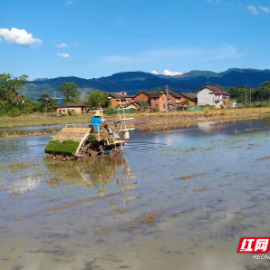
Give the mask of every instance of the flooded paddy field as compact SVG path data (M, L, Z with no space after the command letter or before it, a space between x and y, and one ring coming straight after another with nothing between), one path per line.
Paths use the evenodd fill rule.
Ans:
M51 136L0 139L0 269L14 269L39 270L56 269L62 270L123 269L248 269L270 269L269 260L252 260L252 254L236 254L240 237L268 237L270 233L270 149L270 119L264 119L229 123L205 122L186 128L149 132L133 131L128 145L123 148L123 155L119 157L106 157L74 162L59 162L43 159L43 149Z

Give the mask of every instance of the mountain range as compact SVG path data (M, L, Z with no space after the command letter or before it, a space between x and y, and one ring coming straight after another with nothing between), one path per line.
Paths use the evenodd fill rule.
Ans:
M207 83L212 84L218 84L227 87L245 85L253 88L257 88L263 82L270 80L270 70L245 69L233 68L226 71L218 73L210 71L202 71L196 70L175 76L168 76L143 72L125 72L117 73L107 77L89 79L85 79L71 76L72 77L61 77L50 79L45 78L39 79L26 83L24 94L27 98L35 99L39 98L42 93L48 93L50 96L61 97L61 93L59 91L59 86L64 82L73 82L78 85L81 99L86 99L89 94L96 89L107 92L123 91L127 91L130 95L142 90L151 90L168 85L170 89L174 90L176 92L194 92Z

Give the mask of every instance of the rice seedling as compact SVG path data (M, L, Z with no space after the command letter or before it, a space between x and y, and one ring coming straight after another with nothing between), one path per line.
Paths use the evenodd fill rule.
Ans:
M240 223L241 222L243 218L241 216L237 216L236 221L238 223Z

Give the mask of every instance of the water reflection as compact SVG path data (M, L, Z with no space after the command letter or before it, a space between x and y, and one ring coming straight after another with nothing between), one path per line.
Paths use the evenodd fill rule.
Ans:
M222 122L217 125L217 122L213 121L206 121L204 122L200 122L197 124L198 128L199 129L204 132L207 133L213 133L218 132L221 128L222 126Z
M130 167L126 166L121 176L121 183L119 183L121 187L121 192L122 190L123 194L121 197L121 198L123 202L123 206L127 205L126 204L126 200L131 200L137 198L133 195L129 195L129 190L135 189L137 186L137 182L130 183L130 179L132 179L136 178L136 174L132 173Z
M28 137L18 138L0 139L0 145L1 153L0 162L5 164L19 162L31 161L39 159L43 157L44 153L44 148L45 146L51 138L50 136L41 136L39 137Z
M41 184L41 180L37 179L33 177L28 177L30 178L22 179L21 179L17 181L13 184L8 186L7 189L8 193L15 194L22 194L26 192L31 191L37 188Z
M131 189L134 189L138 183L133 184L129 183L130 179L136 178L136 174L131 172L131 168L127 166L126 159L121 156L107 156L101 158L89 159L82 161L77 162L55 163L51 163L45 164L51 174L52 174L58 178L60 182L86 186L101 197L105 196L107 192L109 184L116 182L117 186L123 191L124 195L122 196L130 196L126 193ZM47 181L48 184L55 185L55 181L51 183ZM121 180L117 179L121 177Z

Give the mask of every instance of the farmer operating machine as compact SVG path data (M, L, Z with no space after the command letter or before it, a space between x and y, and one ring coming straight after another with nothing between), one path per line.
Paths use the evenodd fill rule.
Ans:
M135 128L127 128L126 121L132 120L134 118L126 118L124 113L119 115L119 120L113 123L117 129L118 126L117 132L107 126L107 128L98 126L97 130L93 125L86 126L69 124L59 131L45 147L45 152L47 155L43 158L51 158L64 161L90 157L95 157L103 155L118 155L122 154L121 146L126 145L127 141L130 137L129 131ZM102 117L103 119L103 112Z

